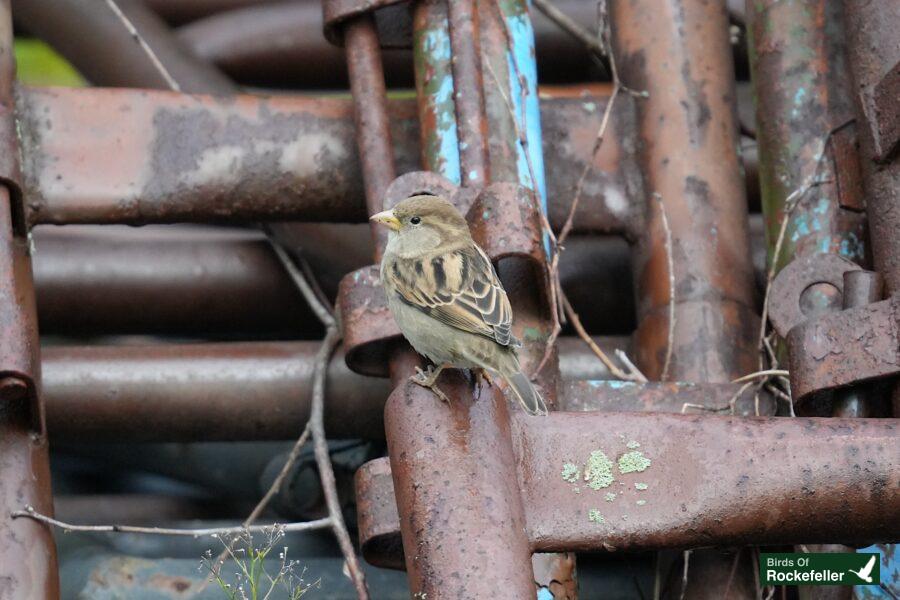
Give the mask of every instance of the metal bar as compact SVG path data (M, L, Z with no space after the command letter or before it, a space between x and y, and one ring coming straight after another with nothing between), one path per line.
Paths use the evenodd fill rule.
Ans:
M45 347L43 366L48 428L56 441L220 441L293 439L309 418L312 370L318 342L235 343L125 346ZM330 362L327 387L329 405L325 425L330 437L383 439L382 402L391 389L385 380L369 378L349 371L341 353Z
M738 153L740 139L735 107L735 84L725 4L692 0L618 0L611 3L612 48L623 83L632 90L647 91L647 98L628 98L636 104L646 211L646 224L639 237L634 262L638 320L635 342L637 364L649 378L694 382L724 382L757 369L756 341L759 321L755 308L746 200ZM688 579L680 592L688 598L722 596L726 591L709 587L713 581L725 584L727 574L711 575L724 567L714 552L698 551L691 558L696 570L708 573L706 580ZM739 564L741 580L750 570L750 561Z
M225 99L205 96L186 97L163 92L104 89L23 89L21 95L21 127L28 217L34 223L124 223L138 225L154 223L298 219L306 221L366 222L363 182L353 175L361 168L352 125L353 104L349 99L289 97L265 98L246 96ZM582 132L596 131L608 93L608 87L550 89L541 118L547 140L545 151L557 156L559 164L548 173L548 193L565 200L553 205L548 215L555 228L563 227L574 192L573 173L580 173L588 161L593 162L575 220L578 231L621 232L632 230L636 211L619 168L622 150L614 136L595 162L591 160L591 142ZM388 101L388 118L399 172L417 169L419 150L415 108L411 100Z
M478 14L475 8L475 0L452 0L447 2L450 34L451 64L453 75L454 103L457 120L460 165L463 185L472 186L484 185L489 180L487 148L485 144L488 129L484 106L484 86L482 78L479 36L478 31Z
M28 243L21 223L14 223L14 214L21 214L15 206L21 199L12 195L8 180L0 184L0 595L11 599L42 598L59 599L59 584L54 541L49 528L28 520L12 520L11 513L30 505L44 514L52 514L53 506L50 479L48 448L41 397L37 319ZM4 166L18 171L10 162L18 158L18 146L14 127L16 106L13 91L15 75L12 20L9 0L0 0L0 117Z
M451 403L444 404L428 391L413 384L401 385L391 396L385 411L385 424L394 485L411 592L430 598L506 598L520 600L535 596L534 576L531 566L531 552L525 530L525 518L515 474L515 465L506 400L496 387L476 387L474 400L471 388L460 376L441 378L441 389L450 395Z
M670 223L675 273L675 327L669 377L681 381L726 381L756 369L756 342L758 317L755 310L746 202L737 153L738 129L733 107L734 77L727 33L725 5L684 0L615 2L611 3L614 51L624 83L635 90L648 91L648 98L636 100L644 149L641 159L645 181L648 219L635 259L639 326L636 336L637 364L650 379L661 376L667 349L669 298L667 254L660 209L651 194L658 193Z
M865 263L865 221L859 205L862 195L858 157L855 150L855 126L842 128L831 135L831 131L847 125L853 115L850 74L846 64L846 47L842 10L838 3L819 0L786 3L768 0L748 3L748 26L751 34L753 83L757 106L757 137L759 149L763 212L765 216L769 266L773 261L774 247L784 218L789 220L776 267L776 272L795 258L817 253L835 253L861 264ZM810 317L841 308L838 291L820 286L807 293L805 314ZM823 181L787 215L785 201L813 175ZM826 151L826 159L820 160L821 153Z
M378 38L373 16L364 16L352 20L344 26L344 37L347 53L347 62L353 99L357 142L361 162L368 215L382 211L385 190L396 176L393 148L391 140L384 79ZM376 263L380 258L380 253L386 240L385 229L372 225L373 237L376 241Z
M899 520L897 419L772 418L750 419L721 416L609 413L554 413L541 421L514 414L511 433L525 509L529 542L533 550L610 550L630 552L715 545L806 543L834 541L857 545L897 537ZM365 490L367 521L361 523L361 535L368 552L380 551L378 564L397 565L397 537L403 525L391 511L391 484L384 458L368 464L357 476L357 485ZM454 466L441 460L443 446L422 447L428 464L454 470ZM388 402L404 402L410 398L396 392ZM456 531L445 534L445 546L452 546ZM816 458L828 455L827 465ZM470 434L462 434L459 440L470 440ZM451 485L441 496L454 493Z
M874 267L884 279L885 295L890 296L900 294L900 221L900 212L896 209L900 201L900 161L896 153L884 155L886 141L880 136L886 125L884 120L890 118L890 111L877 106L877 89L883 80L889 79L900 63L900 32L896 26L900 19L900 5L892 1L859 2L855 0L845 0L844 5L847 23L849 59L857 92L855 106L860 135L860 158L866 195L868 222ZM894 415L900 415L900 381L895 380L891 394ZM896 107L896 92L890 105Z
M309 385L317 343L311 342L261 342L95 346L50 346L43 348L42 377L48 429L55 441L76 443L86 439L102 442L173 442L271 440L292 439L309 416ZM560 343L560 404L571 410L611 412L623 410L644 411L695 412L691 405L727 406L741 387L737 384L638 384L601 380L610 374L578 338L561 338ZM332 438L384 439L382 407L391 389L388 380L357 375L346 367L343 353L336 354L329 366L326 429ZM735 398L736 414L749 415L756 413L754 394L747 392ZM606 348L623 345L621 338L597 338L597 343ZM762 411L768 410L770 400L763 397Z

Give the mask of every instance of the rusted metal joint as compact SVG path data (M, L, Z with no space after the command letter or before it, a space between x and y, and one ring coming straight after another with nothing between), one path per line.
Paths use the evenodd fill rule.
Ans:
M323 9L324 35L333 45L344 46L343 29L345 24L357 18L367 15L373 16L380 44L386 48L411 48L412 30L412 20L409 0L323 0L322 5Z
M801 404L818 393L900 374L900 294L881 301L882 280L879 274L864 270L856 264L835 254L814 254L794 260L783 269L773 282L770 298L772 324L778 334L788 341L791 387L795 404ZM843 309L810 316L804 314L804 297L809 294L833 295L830 304Z

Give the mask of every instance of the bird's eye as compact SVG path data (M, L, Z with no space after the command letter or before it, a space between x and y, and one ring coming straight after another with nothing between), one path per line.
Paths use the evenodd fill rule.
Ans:
M417 216L413 216L415 217L410 218L410 223L413 225L417 225L421 223L421 218Z

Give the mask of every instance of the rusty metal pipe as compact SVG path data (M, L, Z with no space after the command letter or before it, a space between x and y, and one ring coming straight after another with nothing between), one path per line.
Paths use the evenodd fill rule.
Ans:
M844 5L847 23L849 58L856 90L855 103L858 129L860 133L860 155L874 268L883 276L886 297L900 295L900 234L900 155L897 150L900 143L900 115L897 101L900 85L900 33L896 25L900 19L900 5L889 0L862 2L855 0L845 0ZM891 394L894 415L900 415L900 381L895 380Z
M16 130L14 84L16 67L13 46L13 26L9 0L0 0L0 161L0 596L11 598L43 598L54 600L60 598L56 551L51 529L28 519L13 519L10 514L30 506L45 514L53 514L48 448L40 381L40 355L34 285L27 234L22 219L18 137Z
M448 377L442 377L442 389L451 394L452 402L444 405L428 391L416 385L401 385L390 397L385 413L389 453L411 590L429 598L474 598L521 599L535 597L535 587L523 508L516 478L508 409L505 398L496 388L480 387L474 391L463 381L455 378L452 388Z
M140 225L152 223L273 220L364 222L367 217L364 187L357 174L362 167L354 139L352 102L348 99L295 97L260 98L242 95L232 99L197 96L188 98L164 92L99 89L25 89L21 91L19 123L22 137L28 218L34 223L123 223ZM545 154L555 156L555 167L547 172L548 195L560 200L549 205L548 218L557 229L565 222L579 176L587 161L593 161L575 219L576 230L609 233L633 231L637 220L637 203L632 201L617 136L610 136L594 162L591 158L592 133L598 129L609 87L545 90L541 120ZM412 100L388 101L388 120L398 172L415 171L419 162L418 127Z
M128 346L48 347L44 349L44 377L48 409L48 428L57 441L223 441L292 439L309 418L313 361L318 342L236 343ZM383 439L382 400L391 390L386 381L351 373L340 353L330 363L327 385L329 406L325 424L329 436Z
M674 548L694 548L714 545L814 543L837 539L858 546L900 535L900 500L897 419L771 418L742 418L703 415L554 413L541 421L514 414L511 433L530 546L537 551L571 550L633 552ZM357 488L362 490L361 535L365 544L376 533L382 552L397 552L396 537L419 524L420 516L408 524L397 520L388 470L413 468L410 453L386 463L386 458L371 462L357 474ZM441 461L444 441L414 446L429 460L417 472L427 480L427 470L440 463L448 481L459 475L456 463ZM416 411L427 430L432 428L428 396L409 398L415 390L397 390L388 402ZM423 490L439 500L456 501L457 486ZM457 535L466 535L464 528L447 530L441 541L446 556ZM475 431L453 431L459 447L481 434ZM386 566L399 557L385 554L377 558ZM410 491L396 491L397 502L402 506ZM442 529L428 533L437 539Z
M452 0L447 2L451 53L451 64L453 75L454 102L457 124L461 179L463 185L478 186L490 181L486 141L488 127L484 107L484 90L481 66L478 14L475 8L475 0Z
M725 382L756 369L758 325L755 303L746 198L738 152L740 139L735 107L735 77L728 36L728 17L724 3L693 0L617 0L610 4L614 52L624 85L649 93L646 98L629 98L636 106L647 221L637 245L634 264L637 293L638 328L635 334L636 363L649 378L693 382ZM724 590L709 590L704 582L688 580L687 598L725 594ZM702 569L717 569L708 562L722 562L711 554L700 552L691 557ZM744 561L739 579L748 574L750 562ZM724 583L725 576L713 578Z
M291 439L308 417L310 376L317 342L303 342L250 342L228 343L70 346L45 346L42 367L48 428L54 440L63 442L84 440L168 442ZM579 338L560 338L560 403L566 410L679 412L688 405L704 404L714 407L726 405L740 387L736 384L640 384L606 381L611 374ZM383 440L381 406L390 389L387 380L362 376L349 371L340 352L331 362L328 383L329 414L325 424L330 436ZM753 394L747 391L735 400L736 414L753 415L756 409ZM595 342L609 353L615 348L628 347L626 338L595 338ZM762 412L769 415L769 398L763 399Z
M675 285L675 328L669 377L677 381L725 381L756 369L756 322L746 202L737 152L739 138L734 109L734 74L729 52L727 15L723 3L686 0L612 2L613 44L623 82L634 90L647 90L649 97L635 100L644 149L642 156L648 219L643 238L638 245L635 266L638 301L637 363L650 378L660 377L667 348L669 295L667 253L659 205L651 195L659 193L671 230Z
M363 16L352 20L344 26L344 37L354 110L354 119L356 126L356 136L365 187L367 214L372 215L382 210L385 191L396 176L393 148L391 140L383 70L378 36L372 16ZM383 228L373 224L372 229L376 252L375 259L378 263L387 235Z
M89 80L96 85L147 88L168 89L168 84L116 15L104 2L83 2L79 0L12 0L16 20L30 32L46 41L64 56ZM236 89L232 82L213 65L197 58L169 29L167 25L141 2L133 0L117 0L117 4L139 32L182 89L188 92L213 93L233 93Z

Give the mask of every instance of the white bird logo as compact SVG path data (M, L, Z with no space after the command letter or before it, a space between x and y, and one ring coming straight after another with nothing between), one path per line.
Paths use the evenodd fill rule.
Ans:
M850 572L856 574L859 578L868 583L871 583L872 581L871 573L874 567L877 556L873 555L864 567L858 571L851 569L847 570Z

